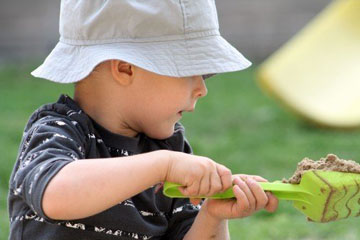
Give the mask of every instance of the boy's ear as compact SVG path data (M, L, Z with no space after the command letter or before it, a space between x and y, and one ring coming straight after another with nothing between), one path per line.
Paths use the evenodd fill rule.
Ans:
M133 66L130 64L126 62L119 60L111 60L110 65L112 75L114 80L121 84L122 85L127 86L131 84L132 83L133 75Z

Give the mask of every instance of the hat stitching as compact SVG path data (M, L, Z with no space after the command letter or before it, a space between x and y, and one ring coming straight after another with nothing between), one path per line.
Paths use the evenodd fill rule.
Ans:
M69 38L62 36L61 36L59 40L64 43L71 45L95 45L99 44L118 43L145 43L164 42L180 40L193 39L199 39L204 37L219 36L220 36L220 33L218 29L212 29L214 30L202 31L194 31L190 33L186 33L179 35L164 36L160 36L149 38L137 38L129 39L117 38L111 39L93 40L87 39L89 40L73 39Z

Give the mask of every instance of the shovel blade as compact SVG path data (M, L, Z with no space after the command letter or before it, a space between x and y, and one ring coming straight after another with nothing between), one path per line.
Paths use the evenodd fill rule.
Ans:
M294 207L305 214L309 220L316 222L328 222L342 219L354 216L360 216L360 174L329 171L324 171L316 170L307 172L303 176L300 184L303 188L312 193L309 197L310 204L304 203L305 202L294 201Z

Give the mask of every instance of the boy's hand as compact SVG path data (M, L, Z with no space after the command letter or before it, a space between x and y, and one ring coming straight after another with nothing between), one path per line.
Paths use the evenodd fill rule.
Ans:
M263 190L257 182L267 182L267 180L259 176L244 175L243 174L239 175L233 175L233 182L234 184L233 189L236 200L221 200L207 199L204 203L202 207L202 211L206 211L212 217L218 219L222 219L241 218L249 216L261 209L265 209L269 212L273 212L277 209L278 203L278 199L268 192L264 192Z
M178 189L186 196L210 196L218 192L224 191L232 186L232 175L230 170L224 166L215 162L209 158L178 152L170 152L170 156L169 158L167 172L164 180L166 181L178 183L184 186Z

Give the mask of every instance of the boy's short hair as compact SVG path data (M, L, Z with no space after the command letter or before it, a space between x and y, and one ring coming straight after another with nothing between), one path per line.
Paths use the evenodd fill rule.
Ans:
M236 71L248 68L252 64L239 52L220 36L215 0L179 1L164 1L150 0L146 1L130 0L90 0L62 0L60 14L60 41L41 66L32 72L33 76L47 79L55 82L68 83L80 81L87 76L101 62L111 59L119 59L135 65L157 74L178 77L202 75L206 78L217 73Z

